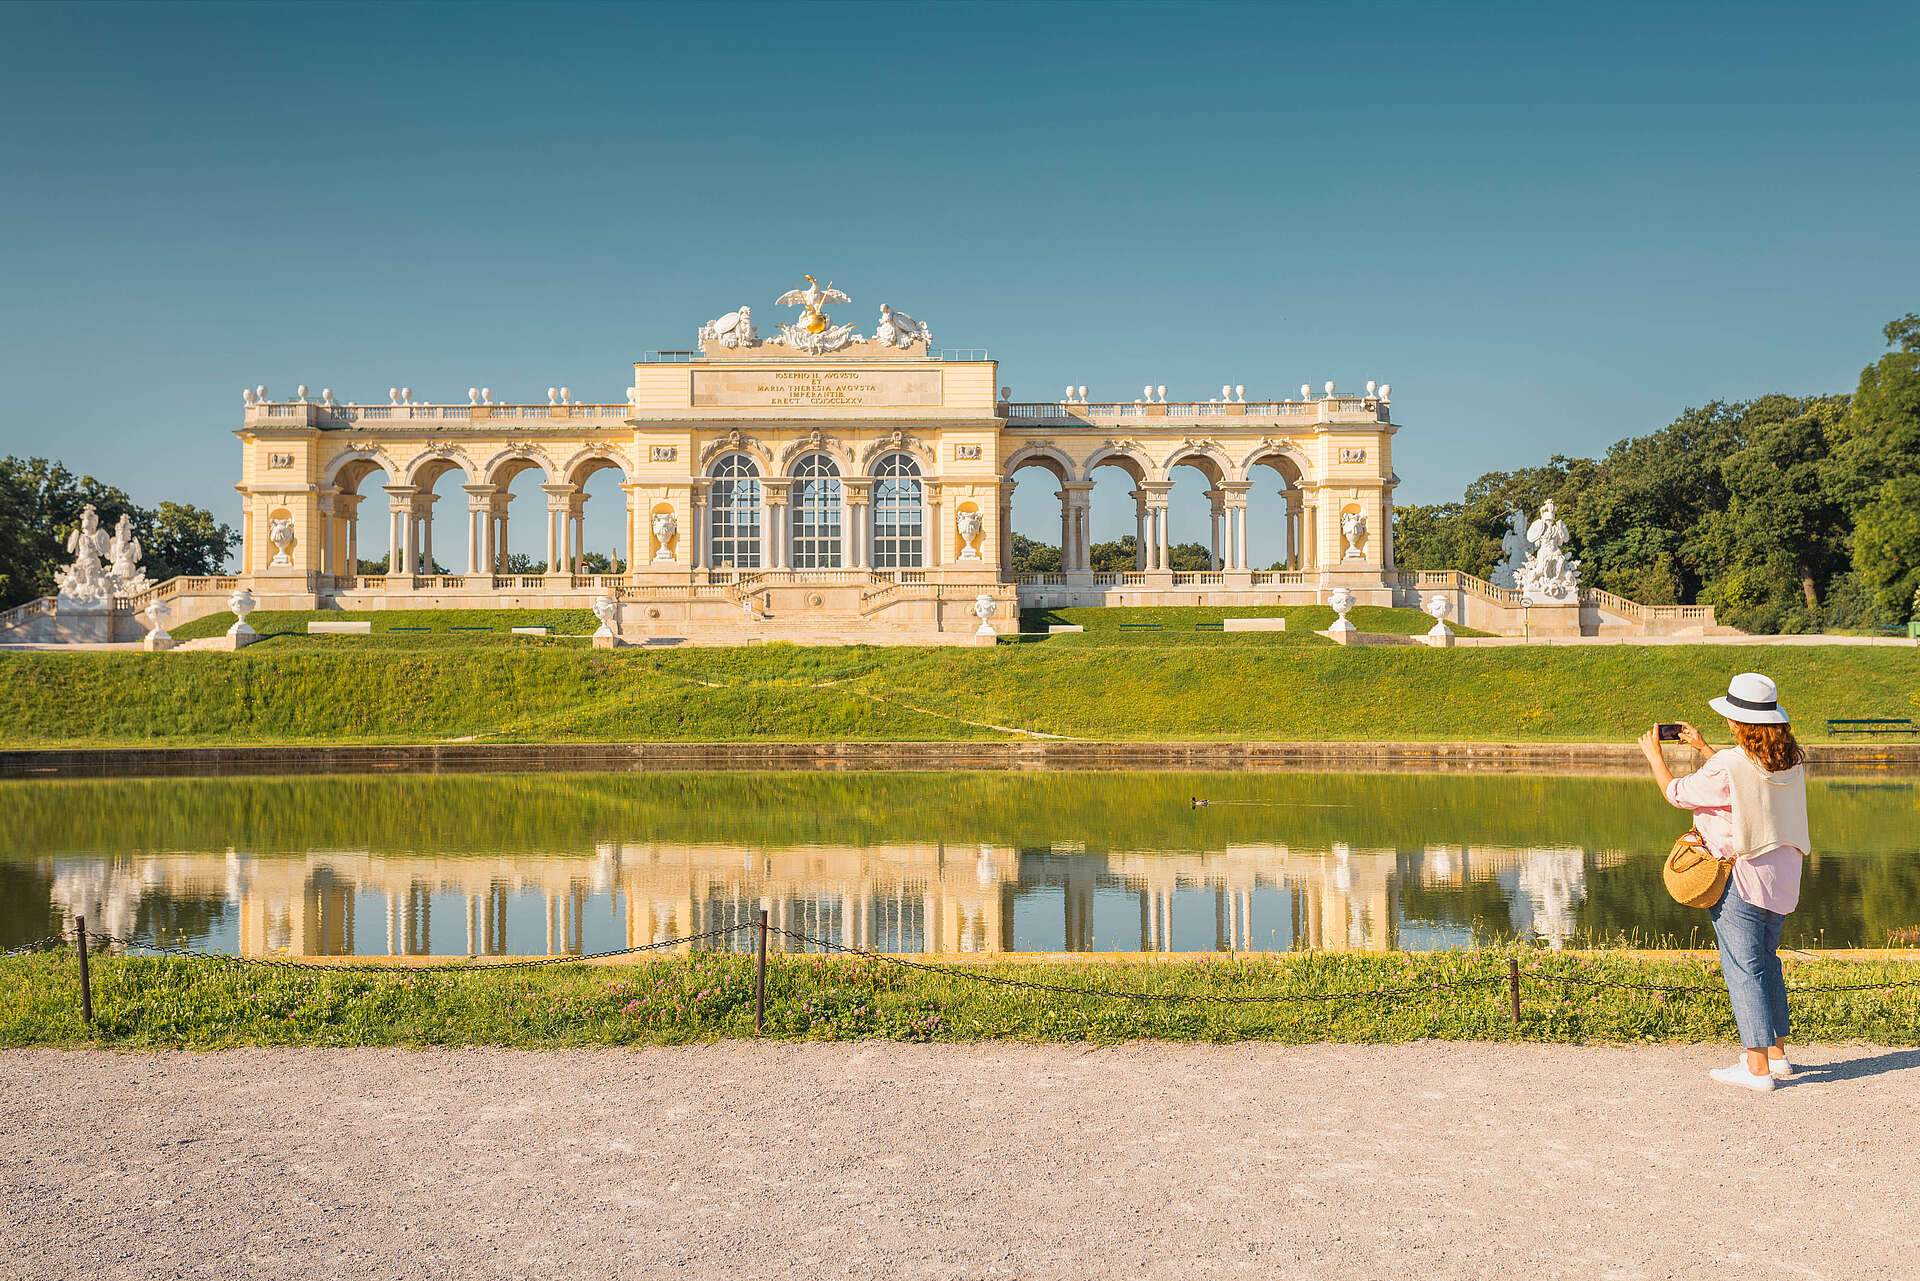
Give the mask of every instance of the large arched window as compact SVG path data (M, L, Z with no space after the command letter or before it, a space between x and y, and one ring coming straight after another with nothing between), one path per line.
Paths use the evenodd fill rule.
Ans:
M818 569L839 568L842 563L841 538L842 487L837 468L830 458L820 453L812 453L801 459L793 472L794 480L790 500L792 511L792 567L796 569Z
M923 564L924 536L923 494L919 467L909 454L893 452L882 459L874 473L877 478L873 492L873 565L876 569L899 568L918 568Z
M710 471L710 563L715 569L758 568L761 563L761 511L762 487L756 465L745 455L734 453L721 458Z

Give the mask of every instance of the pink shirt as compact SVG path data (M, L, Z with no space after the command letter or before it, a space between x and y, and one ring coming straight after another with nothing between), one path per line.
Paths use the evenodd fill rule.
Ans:
M1709 850L1718 858L1731 858L1735 847L1732 814L1732 793L1727 764L1718 753L1690 775L1675 779L1666 787L1666 798L1674 807L1693 811L1694 823ZM1736 891L1752 906L1784 915L1794 911L1798 903L1804 852L1791 845L1783 845L1733 861L1732 878Z

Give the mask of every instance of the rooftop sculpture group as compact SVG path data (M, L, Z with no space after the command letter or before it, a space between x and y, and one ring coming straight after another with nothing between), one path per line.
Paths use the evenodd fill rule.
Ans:
M787 291L775 300L778 306L799 306L802 312L795 322L780 324L772 343L817 356L836 352L865 341L903 351L918 343L931 344L930 331L925 324L883 303L872 340L864 339L854 323L834 323L826 311L827 304L851 303L850 297L832 285L820 286L815 278L808 274L806 287ZM711 345L732 349L758 347L761 341L749 307L743 306L701 327L699 337L702 350Z

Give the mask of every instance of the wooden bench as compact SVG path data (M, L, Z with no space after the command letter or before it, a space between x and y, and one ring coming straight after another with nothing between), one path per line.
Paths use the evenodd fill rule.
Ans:
M1223 623L1218 621L1212 622L1198 622L1193 624L1193 630L1198 631L1223 631Z
M1123 631L1158 630L1162 629L1162 624L1156 623L1121 623L1118 628Z
M425 633L430 632L431 628L423 626L393 626L388 628L389 633Z
M1877 734L1920 734L1920 728L1909 718L1830 718L1825 721L1829 735L1836 735L1846 733Z

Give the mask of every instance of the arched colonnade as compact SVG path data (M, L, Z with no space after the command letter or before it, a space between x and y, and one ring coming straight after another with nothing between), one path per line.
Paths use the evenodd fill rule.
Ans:
M1093 493L1099 468L1117 468L1130 478L1135 509L1135 570L1171 570L1171 513L1175 468L1188 467L1206 479L1210 514L1212 568L1226 571L1252 569L1248 557L1248 500L1263 480L1278 482L1278 494L1285 502L1283 563L1291 570L1316 568L1318 535L1317 489L1305 454L1284 444L1264 443L1236 461L1218 445L1183 442L1157 459L1139 444L1105 445L1078 463L1069 453L1052 444L1025 445L1008 456L1001 485L1000 566L1011 567L1013 551L1012 500L1021 472L1037 469L1054 477L1060 506L1060 544L1063 572L1087 572L1091 567Z
M673 569L913 569L935 567L966 548L943 548L940 482L927 474L931 452L911 445L874 448L859 460L830 444L799 442L778 459L753 442L732 441L710 446L699 477L674 488L685 493L692 529L674 528L664 548L652 525L657 512L674 511L676 504L650 499L662 486L633 483L631 466L618 450L585 450L562 463L529 450L507 451L481 464L455 448L426 453L400 465L381 451L351 453L334 462L318 498L324 575L352 575L362 553L362 505L370 498L369 477L386 473L388 573L421 576L435 564L436 487L453 471L471 478L459 486L465 497L465 574L505 573L508 564L510 488L523 473L537 471L544 496L547 573L579 573L585 556L584 519L587 480L602 469L618 470L626 503L627 568L650 563Z

